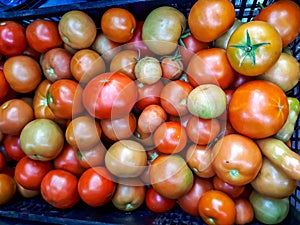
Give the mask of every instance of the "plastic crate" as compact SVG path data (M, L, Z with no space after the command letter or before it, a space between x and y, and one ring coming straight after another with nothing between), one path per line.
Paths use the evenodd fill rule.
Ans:
M180 225L178 224L193 225L204 224L201 218L191 216L181 210L178 205L170 212L158 214L152 212L144 205L132 212L125 212L117 210L111 203L101 207L90 207L80 201L75 207L65 210L59 210L49 205L40 197L29 199L25 199L17 196L8 204L0 207L0 224L55 224L81 224L88 225L128 224L132 225L149 224ZM146 15L154 8L164 5L168 5L177 8L187 16L190 9L197 0L190 0L186 1L178 0L163 0L159 1L149 0L124 0L92 1L78 0L56 1L54 0L46 1L26 1L29 2L38 2L38 4L29 4L16 7L3 7L0 3L0 20L14 20L20 22L25 25L38 18L45 18L58 21L65 12L76 9L85 11L96 21L100 21L101 15L107 8L114 7L120 7L128 9L135 15L138 20L144 20ZM231 0L235 7L237 17L245 22L250 21L252 17L258 14L259 10L258 2L265 6L274 2L276 0ZM281 224L300 224L300 181L294 193L290 197L290 211L288 216ZM292 149L300 155L300 119L298 118L297 124L295 130L291 139ZM296 58L300 63L300 35L290 46ZM300 89L299 84L287 94L290 96L297 97L300 101ZM256 225L261 224L254 220L251 224ZM300 4L299 0L296 3Z

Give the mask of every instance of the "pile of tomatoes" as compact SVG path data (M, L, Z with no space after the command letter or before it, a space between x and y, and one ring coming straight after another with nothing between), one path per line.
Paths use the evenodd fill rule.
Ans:
M264 8L251 21L243 22L236 18L234 5L229 0L197 0L187 16L172 6L163 6L153 9L143 21L138 21L133 12L123 8L113 7L106 10L98 21L85 11L73 10L64 13L58 21L35 19L24 27L16 21L0 21L0 52L1 56L0 79L0 205L9 204L13 197L31 198L40 195L47 203L59 209L71 208L80 202L93 207L99 207L111 202L119 210L132 211L144 204L153 212L161 213L169 211L177 204L184 211L193 216L200 216L206 224L247 224L255 219L263 223L276 224L285 219L289 211L289 196L296 190L300 176L300 156L291 149L290 141L300 110L299 100L286 94L299 83L300 67L289 46L300 34L300 7L294 1L280 0Z

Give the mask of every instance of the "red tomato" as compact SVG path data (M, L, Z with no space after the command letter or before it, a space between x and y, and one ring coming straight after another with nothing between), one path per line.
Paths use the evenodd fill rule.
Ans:
M276 85L270 82L262 80L255 80L248 82L236 89L232 96L228 109L229 119L232 126L237 132L252 138L264 138L276 134L284 124L288 116L289 108L286 94Z
M4 71L0 70L0 91L1 89L0 94L0 98L1 100L4 96L5 97L9 90L9 86L8 82L7 82L3 72Z
M200 216L201 216L205 223L209 224L224 225L229 225L234 224L235 220L236 213L235 204L233 200L226 194L223 192L216 190L211 190L206 192L200 197L198 208Z
M226 54L226 50L219 48L210 48L201 50L194 55L191 59L186 70L188 79L192 86L196 87L202 84L214 84L219 85L222 89L226 89L230 85L234 78L235 73L228 60Z
M236 209L236 214L235 223L238 224L247 224L252 222L254 218L254 210L251 203L250 202L247 198L238 198L234 200Z
M181 123L170 121L168 121L163 123L155 130L153 138L154 138L154 143L156 148L162 153L171 154L181 152L185 147L187 143L187 136L185 128L179 124Z
M2 173L2 171L4 168L6 163L6 159L4 153L0 152L0 173Z
M147 206L152 212L161 213L166 212L170 210L174 207L176 202L174 199L170 199L165 197L161 195L152 188L154 187L150 187L147 191L146 193L145 200Z
M78 182L78 178L71 173L64 170L58 169L53 169L46 174L43 179L41 185L41 194L44 200L49 204L56 208L61 209L65 209L70 208L77 204L80 199L77 188Z
M16 161L18 161L27 155L23 152L23 151L20 145L20 135L5 135L3 142L4 147L6 152L9 157L10 158Z
M214 189L219 190L225 193L231 197L232 198L236 198L240 196L243 192L245 188L245 185L239 185L241 186L233 185L232 185L224 181L217 176L214 176L213 179L213 183Z
M94 167L88 169L83 173L79 179L78 184L78 191L81 198L87 205L95 207L101 206L109 202L111 198L112 198L116 188L116 184L114 181L112 176L105 167Z
M70 172L79 177L84 171L84 169L80 164L76 156L77 150L77 148L75 147L70 146L69 144L65 144L62 150L58 156L53 160L54 166L57 169L63 169Z
M27 45L27 41L25 35L25 31L24 27L20 24L16 22L12 21L4 21L0 23L0 53L7 56L11 56L20 54L25 50Z
M128 77L122 73L118 72L106 72L108 73L103 73L97 76L87 83L83 91L83 103L87 111L93 116L100 119L110 119L119 118L129 114L133 107L137 99L137 88L134 82Z
M67 119L72 119L72 117L77 115L81 113L84 109L82 102L82 93L83 91L81 86L76 82L72 80L68 79L60 79L51 84L51 85L48 91L47 98L47 102L54 115L60 118Z
M42 19L36 19L27 26L26 31L26 38L28 43L31 47L32 48L38 52L43 53L53 48L60 47L62 46L63 42L59 33L58 29L58 25L56 22L48 20Z
M25 188L31 190L39 190L40 188L41 183L44 177L49 171L53 169L53 165L52 162L48 161L41 161L30 159L27 155L17 162L16 166L15 171L15 178L17 182Z

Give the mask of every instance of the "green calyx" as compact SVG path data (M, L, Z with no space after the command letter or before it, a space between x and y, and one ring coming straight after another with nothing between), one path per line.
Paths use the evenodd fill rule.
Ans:
M239 66L241 66L244 61L247 58L245 57L250 57L251 59L252 65L256 65L256 61L255 54L256 49L257 49L263 46L270 44L270 42L265 42L254 44L252 44L251 38L249 34L248 30L246 30L246 44L242 45L230 45L230 47L236 48L242 50L243 52L242 56L239 63Z

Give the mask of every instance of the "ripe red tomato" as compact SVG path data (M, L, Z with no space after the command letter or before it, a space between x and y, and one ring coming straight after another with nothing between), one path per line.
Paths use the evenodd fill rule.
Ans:
M23 151L20 145L20 135L5 135L3 142L4 147L6 152L10 159L12 159L16 161L18 161L23 158L23 157L27 155L23 152Z
M129 11L125 9L121 8L114 7L105 11L101 18L101 28L104 34L111 40L115 42L120 43L128 42L133 36L136 26L136 20L133 14Z
M188 23L192 34L199 40L203 42L210 42L214 40L220 36L233 25L236 16L234 6L229 0L202 0L196 2L192 7L189 14L188 19Z
M137 99L137 88L134 82L128 77L122 73L118 72L107 72L99 75L92 79L85 87L82 94L83 103L87 111L93 116L100 119L110 119L119 118L129 114L133 107Z
M15 178L17 182L25 188L31 190L39 190L40 188L41 183L44 177L49 171L53 169L53 165L52 162L48 161L42 161L34 160L30 158L27 155L17 162L15 170Z
M46 174L43 179L41 183L41 194L44 200L49 204L56 208L61 209L65 209L70 208L77 204L80 199L77 188L78 182L78 178L70 172L60 169L53 169Z
M270 82L262 80L253 80L241 85L233 94L228 107L228 117L233 128L238 132L252 138L264 138L276 134L284 124L288 116L289 108L286 94L276 85Z
M113 177L105 167L94 167L86 170L80 177L78 183L78 190L80 197L87 205L95 207L101 206L109 202L113 196L116 188L116 184Z
M11 56L20 54L25 50L27 45L27 41L25 35L25 28L20 24L14 21L4 21L0 23L0 53L7 56Z
M163 123L155 130L154 135L153 137L155 146L161 153L170 154L181 152L185 147L187 143L187 136L185 128L179 124L181 123L170 121L168 121Z
M42 19L37 19L32 22L26 27L26 37L27 41L31 48L38 52L43 53L53 48L60 47L62 46L63 42L59 33L58 29L58 25L56 22L48 20Z
M6 80L5 76L2 69L1 71L0 69L0 91L1 89L0 94L0 98L1 100L4 96L5 97L9 90L9 85L7 81Z
M209 224L224 225L229 225L234 224L235 220L236 213L235 204L233 200L226 194L223 192L216 190L211 190L206 192L200 197L198 208L200 216L201 216L205 223Z
M145 199L146 205L148 208L150 210L157 213L161 213L166 212L170 210L174 207L176 202L175 199L170 199L165 197L161 195L152 188L154 187L151 187L147 190Z
M241 185L237 186L238 185L233 185L229 184L221 179L217 176L214 176L213 179L213 183L214 189L219 190L225 193L231 197L232 198L236 198L240 196L243 192L245 188L245 185Z
M82 94L83 90L81 86L75 81L68 79L60 79L51 84L48 91L47 98L47 102L54 115L60 118L67 119L71 119L75 116L83 112L84 108L82 102Z

